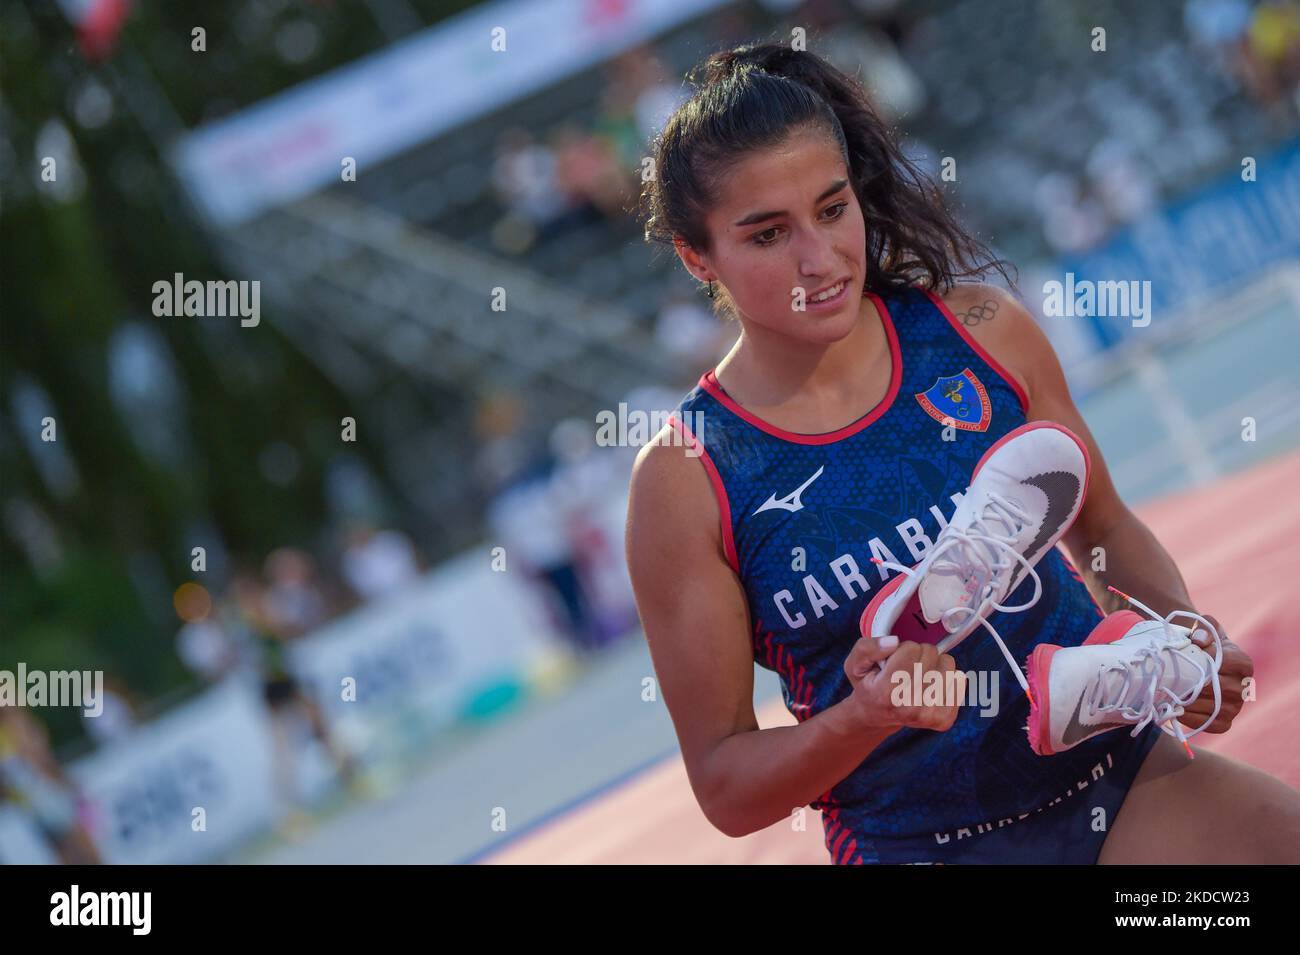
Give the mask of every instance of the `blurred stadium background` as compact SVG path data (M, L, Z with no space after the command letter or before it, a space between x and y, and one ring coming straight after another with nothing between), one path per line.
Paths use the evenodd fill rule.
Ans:
M0 708L0 862L447 862L486 859L524 833L553 838L534 858L604 859L635 807L610 803L632 783L669 824L699 825L665 708L641 696L651 669L626 580L621 527L633 447L597 447L598 412L669 409L732 340L676 261L645 246L631 210L648 141L684 94L682 73L716 48L804 27L810 48L859 75L926 168L956 156L959 179L947 186L964 220L1020 269L1020 290L1035 309L1046 279L1149 279L1156 299L1149 328L1114 319L1042 319L1124 495L1172 533L1220 487L1237 489L1215 527L1280 528L1300 520L1281 492L1300 470L1300 10L1294 2L1163 0L1157 2L537 0L487 2L240 0L197 7L121 0L7 4L0 16L3 325L0 433L0 669L103 670L105 712L85 719L76 708ZM153 284L184 279L259 280L263 315L254 328L232 317L156 317ZM725 837L697 843L691 861L819 859L812 851L729 853ZM767 722L781 719L774 676L759 670L755 696ZM494 288L509 289L509 311L491 309ZM1107 52L1090 49L1097 26L1106 28ZM505 28L506 51L492 51L492 28ZM1228 571L1207 563L1192 586Z

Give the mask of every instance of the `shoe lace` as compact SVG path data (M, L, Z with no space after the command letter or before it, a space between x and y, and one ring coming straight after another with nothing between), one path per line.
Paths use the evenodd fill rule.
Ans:
M1029 519L1029 515L1021 505L991 491L986 503L967 528L960 528L950 523L940 535L936 545L936 555L929 565L929 573L956 577L966 582L966 593L972 597L970 603L945 609L939 619L948 632L954 632L975 617L994 639L1026 693L1030 691L1026 677L1002 638L986 617L993 612L1020 612L1034 606L1042 596L1042 581L1031 564L1013 544ZM1034 583L1033 595L1022 605L1006 605L992 599L999 583L1019 565L1024 568ZM915 576L918 572L915 568L873 558L879 566Z
M1145 647L1138 650L1133 659L1120 663L1109 664L1099 669L1098 679L1086 703L1086 714L1093 720L1109 716L1117 716L1126 721L1136 723L1132 735L1136 736L1150 721L1167 719L1173 707L1172 701L1155 701L1163 669L1157 648ZM1106 677L1111 673L1118 673L1121 678L1117 685Z
M1192 753L1188 740L1206 729L1218 715L1221 705L1221 689L1219 674L1223 653L1222 638L1215 626L1205 617L1189 611L1174 611L1162 617L1141 602L1113 587L1107 588L1143 611L1152 619L1161 623L1168 637L1175 638L1173 619L1183 617L1200 625L1213 640L1215 650L1210 665L1203 665L1193 656L1179 658L1194 668L1199 676L1189 690L1180 696L1163 683L1166 668L1173 655L1166 656L1164 647L1144 647L1137 652L1133 660L1108 665L1102 668L1089 705L1095 718L1113 713L1135 725L1131 735L1136 737L1146 725L1154 721L1160 729L1180 741L1190 757ZM1198 698L1207 681L1213 686L1214 708L1209 717L1191 732L1185 732L1178 720L1188 705ZM1120 684L1111 692L1105 692L1106 674L1117 671L1123 675Z

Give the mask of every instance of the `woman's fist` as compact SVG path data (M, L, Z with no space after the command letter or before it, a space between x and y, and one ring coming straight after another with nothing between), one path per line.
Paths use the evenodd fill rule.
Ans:
M852 704L864 727L875 728L904 726L941 731L949 729L956 720L958 709L966 695L966 674L956 669L956 662L950 654L940 654L933 644L922 644L910 641L899 643L897 637L888 636L878 639L864 636L856 642L843 666L853 688ZM923 697L922 689L936 681L942 689L940 705L925 705L919 702Z

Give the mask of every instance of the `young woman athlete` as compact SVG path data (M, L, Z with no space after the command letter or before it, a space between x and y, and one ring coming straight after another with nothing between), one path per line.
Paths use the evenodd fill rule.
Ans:
M943 656L931 645L860 638L858 618L887 575L871 557L916 564L941 530L982 455L999 438L1029 420L1058 421L1084 439L1093 468L1085 505L1063 542L1075 562L1054 548L1037 564L1043 595L1029 611L994 615L998 631L1020 660L1041 642L1077 647L1105 614L1097 602L1120 609L1104 588L1112 584L1161 612L1194 609L1174 561L1117 495L1099 449L1073 404L1057 358L1035 322L1015 298L993 287L964 281L1000 265L953 221L934 186L905 159L856 83L815 55L762 43L713 55L693 76L698 90L669 120L654 148L657 174L644 190L647 238L671 243L685 266L741 325L736 345L682 402L671 424L640 452L632 478L627 547L638 608L695 796L711 824L733 837L756 832L808 805L820 811L834 863L913 862L1190 863L1300 861L1300 793L1257 769L1206 751L1192 759L1153 724L1135 737L1125 730L1108 731L1056 756L1035 756L1025 737L1028 702L993 641L979 630ZM973 706L893 706L890 674L934 671L998 672L997 715ZM795 725L759 730L752 705L754 662L777 672ZM1249 657L1225 639L1221 709L1207 732L1226 732L1242 707L1242 681L1253 672ZM948 428L926 396L963 382L962 423ZM1194 729L1214 712L1209 686L1182 717ZM1003 602L1022 604L1031 582ZM1104 571L1092 573L1094 553L1105 553Z

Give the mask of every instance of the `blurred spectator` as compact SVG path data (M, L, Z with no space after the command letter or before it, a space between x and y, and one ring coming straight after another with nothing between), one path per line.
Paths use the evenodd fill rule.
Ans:
M667 416L680 400L681 394L673 387L662 385L653 385L632 389L622 400L630 412L636 411L665 421Z
M667 119L688 94L683 85L668 79L672 72L649 46L641 46L628 51L611 64L613 81L607 90L603 102L606 122L617 116L622 122L618 125L623 136L614 142L626 168L636 167L648 150L648 144L660 130Z
M620 166L615 149L609 141L584 130L575 123L565 121L552 133L557 165L557 184L569 201L571 211L566 225L580 225L602 216L607 220L618 222L626 218L625 208L633 196L631 173Z
M87 735L98 745L104 745L127 737L138 723L137 707L134 696L123 681L111 675L105 675L101 703L102 709L98 716L83 716L83 722Z
M602 94L599 117L595 125L595 132L611 143L620 163L629 170L638 167L641 159L646 153L648 140L639 127L636 104L640 91L641 81L633 61L634 53L628 53L609 64L609 81Z
M231 584L246 626L258 648L264 699L272 716L273 769L276 791L285 815L281 824L281 834L294 837L308 822L298 807L302 797L299 782L300 757L305 747L317 741L333 760L340 779L350 785L356 777L357 761L330 732L319 707L303 689L289 668L288 645L302 632L293 628L308 617L300 614L286 630L285 607L295 607L312 602L298 600L311 580L304 554L289 548L284 548L273 553L266 563L278 573L282 605L278 615L268 606L272 588L262 590L256 578L245 572L237 573Z
M674 289L666 298L655 323L654 336L657 344L681 364L681 370L676 383L691 387L702 373L715 365L728 351L738 335L739 327L717 317L694 296Z
M1035 198L1042 220L1042 231L1053 250L1059 253L1078 251L1094 245L1105 235L1107 226L1105 211L1097 200L1088 195L1085 188L1073 177L1066 173L1056 172L1044 176L1037 185Z
M249 589L261 590L245 571L239 571L233 578L225 594L215 602L205 588L195 583L188 583L178 588L174 599L176 612L184 622L177 633L177 655L188 670L209 686L219 682L235 670L257 671L259 664L248 617Z
M1090 151L1085 172L1107 217L1107 231L1138 219L1155 209L1159 198L1157 185L1148 169L1134 157L1131 150L1124 144L1114 139L1105 139Z
M560 421L551 432L550 449L556 463L550 481L553 504L561 516L579 583L590 613L593 645L602 646L632 630L636 617L620 536L611 533L611 528L621 529L624 513L623 496L630 474L630 462L622 455L596 448L593 422L572 418Z
M530 248L538 234L566 212L568 204L556 181L556 160L551 148L537 142L529 131L521 127L510 127L497 140L497 154L493 163L492 182L496 193L508 210L507 219L499 224L496 232L497 244L504 251L517 254Z
M413 545L407 535L395 530L378 531L369 525L358 525L349 533L341 563L345 579L354 592L364 600L370 600L397 592L411 585L419 578L419 568Z
M234 667L239 657L234 640L221 624L210 616L184 623L177 634L177 654L188 669L206 683L216 683Z
M479 446L473 465L476 476L487 498L513 482L527 465L527 449L521 434L522 410L516 397L507 393L499 393L482 399L475 411L474 428Z
M505 491L488 508L488 519L496 538L506 550L507 566L519 568L542 586L558 631L568 638L579 653L585 653L596 645L588 597L583 587L569 537L562 508L556 500L555 488L547 475L520 482Z
M88 830L89 807L53 755L45 726L23 707L0 706L0 796L27 812L64 864L99 864L101 859Z
M1192 42L1201 54L1208 57L1224 75L1239 82L1248 83L1250 78L1246 37L1252 14L1249 4L1244 0L1188 0L1184 8L1184 23Z
M1256 93L1264 104L1276 106L1289 105L1291 109L1300 109L1300 103L1286 101L1295 98L1300 78L1300 4L1293 0L1266 0L1255 9L1248 31L1248 51L1255 69Z
M263 607L268 620L278 635L295 637L312 629L325 621L327 614L326 602L317 581L315 564L311 556L298 548L284 547L271 553L266 560L265 569L269 584L263 597Z
M848 22L828 24L822 52L830 62L851 75L856 75L872 99L873 104L886 123L915 114L924 104L926 95L923 83L901 55L895 43L885 34L873 29L863 29Z

